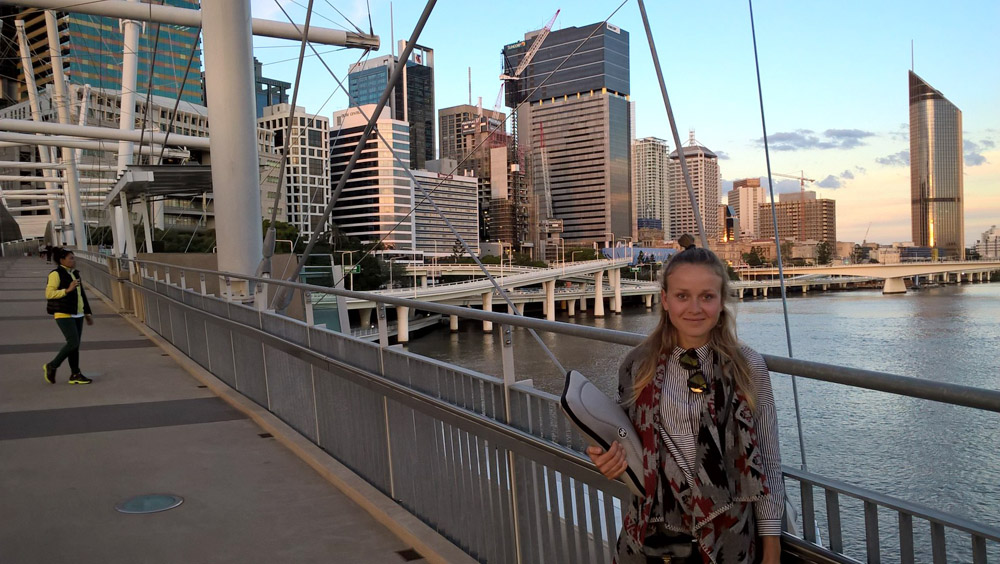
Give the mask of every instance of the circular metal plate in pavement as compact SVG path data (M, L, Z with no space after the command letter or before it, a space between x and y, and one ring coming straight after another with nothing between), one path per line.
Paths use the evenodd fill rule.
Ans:
M147 494L134 497L117 504L115 508L118 512L129 514L145 514L159 512L169 510L181 505L184 501L182 497L170 494Z

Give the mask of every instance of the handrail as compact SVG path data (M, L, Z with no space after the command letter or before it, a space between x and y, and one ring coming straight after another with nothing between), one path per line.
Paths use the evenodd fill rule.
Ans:
M943 382L937 382L911 377L770 355L762 355L769 369L775 372L795 375L828 382L1000 413L1000 391L984 389ZM285 286L305 291L324 293L451 315L582 338L594 339L621 345L636 346L645 341L646 335L502 313L398 297L319 286L283 280L258 277L135 259L119 259L98 255L105 260L119 260L168 268Z
M801 470L791 466L783 465L782 470L784 474L802 483L816 486L852 497L873 502L880 506L908 514L932 522L946 524L950 527L959 530L994 541L1000 542L1000 529L980 524L961 517L945 513L932 508L894 498L875 491L853 485L831 478L827 478L811 472Z

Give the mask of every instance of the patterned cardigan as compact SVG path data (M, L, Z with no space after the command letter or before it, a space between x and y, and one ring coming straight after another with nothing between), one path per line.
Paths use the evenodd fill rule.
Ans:
M652 383L644 388L635 402L624 406L643 444L645 497L634 496L624 515L624 529L618 541L618 564L646 561L640 550L651 523L662 522L666 529L695 536L704 562L716 564L750 563L754 561L756 534L752 502L762 499L769 492L758 446L753 414L743 395L735 390L729 378L713 378L697 435L696 460L692 474L686 474L672 456L664 443L666 435L660 421L659 407L665 374L664 366L668 356L661 354L659 367ZM619 398L630 398L633 383L648 348L641 345L629 353L619 369ZM727 372L726 367L716 366L715 375ZM729 409L723 409L728 399L731 404Z

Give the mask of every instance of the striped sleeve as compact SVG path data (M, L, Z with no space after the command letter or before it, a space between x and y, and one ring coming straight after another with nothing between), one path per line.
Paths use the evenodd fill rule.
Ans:
M45 291L45 296L47 300L59 299L65 297L66 293L65 289L59 289L60 279L58 272L52 270L49 274Z
M755 515L757 522L758 534L762 536L780 535L785 496L781 465L775 405L769 371L761 355L749 347L743 346L742 351L750 366L757 393L757 406L755 412L755 422L758 444L769 493L766 497L754 504Z

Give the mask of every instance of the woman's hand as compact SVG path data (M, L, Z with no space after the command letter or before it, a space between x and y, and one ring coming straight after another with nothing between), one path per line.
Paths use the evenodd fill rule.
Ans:
M73 279L66 289L66 293L74 291L77 287L79 283L77 279Z
M91 315L90 314L86 314L88 315L85 315L85 319L86 323L88 326L93 325L93 319Z
M616 440L608 451L598 446L591 446L586 449L586 453L591 459L599 471L607 478L613 480L621 476L627 468L627 462L624 449Z
M763 564L780 564L781 551L780 536L776 535L772 536L760 536L762 557L761 562Z

